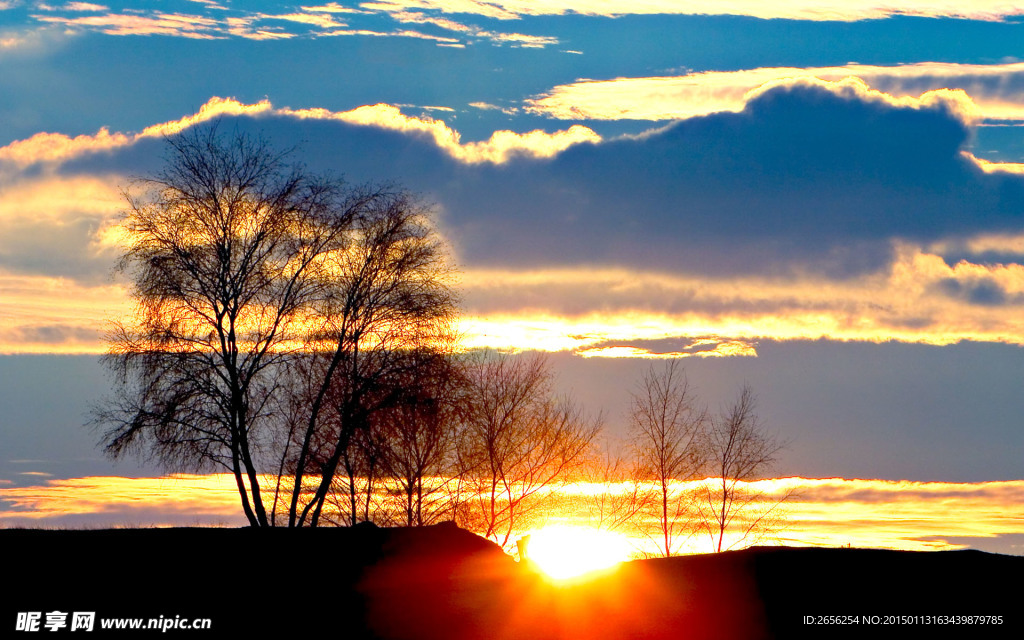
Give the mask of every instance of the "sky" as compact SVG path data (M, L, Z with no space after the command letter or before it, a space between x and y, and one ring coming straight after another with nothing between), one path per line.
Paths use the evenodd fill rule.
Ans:
M311 5L210 0L106 3L0 1L0 354L0 492L96 476L156 476L162 471L143 461L107 461L84 423L110 384L98 362L105 322L129 312L123 280L111 272L119 252L117 218L133 179L160 169L165 135L209 124L263 135L295 153L312 170L342 175L353 184L391 180L430 201L460 274L461 328L469 346L548 351L562 391L574 394L618 435L624 432L631 391L645 370L667 357L683 357L689 379L712 410L723 407L746 382L758 396L760 417L790 445L778 462L777 476L929 483L991 483L1024 478L1024 398L1024 49L1024 2L727 1L714 4L663 0L388 0ZM1007 497L1005 510L1024 533L1019 502Z

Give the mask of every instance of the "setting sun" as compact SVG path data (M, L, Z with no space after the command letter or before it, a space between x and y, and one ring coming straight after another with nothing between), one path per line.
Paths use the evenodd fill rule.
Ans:
M549 576L556 579L568 579L594 571L609 568L630 559L631 546L626 535L591 528L557 525L548 527L532 532L529 538L527 556L539 569Z

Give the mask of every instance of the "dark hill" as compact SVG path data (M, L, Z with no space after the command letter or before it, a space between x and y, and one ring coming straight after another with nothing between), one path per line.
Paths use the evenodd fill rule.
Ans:
M370 525L346 529L284 530L227 529L41 530L0 530L6 592L0 611L0 637L10 637L20 612L41 612L40 636L58 637L71 632L67 627L52 634L42 627L47 612L95 611L97 619L121 617L172 620L211 619L211 630L171 630L172 635L214 638L240 635L261 638L394 638L459 640L463 638L532 639L706 638L715 640L802 637L813 638L1022 637L1024 558L965 551L923 553L850 549L759 548L716 555L635 561L598 576L559 586L513 561L491 543L450 524L418 529L379 529ZM981 625L959 616L1002 616L1002 624ZM102 633L91 634L133 637L140 633L123 630Z

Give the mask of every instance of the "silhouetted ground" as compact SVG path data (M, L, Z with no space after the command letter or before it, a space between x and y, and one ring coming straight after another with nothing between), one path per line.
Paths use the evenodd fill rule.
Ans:
M125 618L176 620L211 619L210 630L169 630L173 635L216 638L245 634L257 638L395 638L453 640L474 638L631 639L692 638L754 640L761 638L947 638L1024 637L1023 558L971 551L907 552L848 549L758 548L716 555L635 561L598 575L559 585L516 563L491 543L449 524L419 529L378 529L369 525L347 529L285 530L221 529L48 530L0 530L5 596L0 609L0 637L56 637L66 634L135 637L140 631L100 631L100 619ZM91 635L65 628L50 633L44 626L48 612L76 612L96 612L97 623ZM41 613L39 632L16 632L18 613ZM1002 624L980 624L963 616L1002 616Z

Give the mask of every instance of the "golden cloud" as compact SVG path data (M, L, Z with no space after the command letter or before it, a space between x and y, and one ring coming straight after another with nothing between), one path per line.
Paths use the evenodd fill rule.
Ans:
M4 318L0 331L0 354L29 353L94 354L106 351L101 335L109 318L129 316L131 308L124 288L118 285L84 286L66 278L31 275L19 275L0 272L0 317Z
M496 130L487 141L462 143L459 133L441 121L426 117L405 116L398 107L385 104L366 106L343 112L336 112L321 108L300 109L276 108L267 100L252 104L245 104L230 98L213 97L194 114L175 120L146 127L141 133L129 134L100 129L96 134L71 137L57 133L39 133L27 139L13 142L0 148L0 161L22 166L38 163L59 163L87 154L127 146L146 138L156 138L177 133L189 127L223 116L279 115L303 119L335 120L357 125L377 127L407 133L425 135L453 158L466 163L502 163L515 156L550 157L575 144L600 141L601 137L585 126L574 125L565 130L549 133L539 130L523 133Z
M629 342L707 336L735 342L728 355L749 355L746 345L755 340L829 340L882 342L892 340L940 345L966 340L1024 344L1024 264L977 264L962 260L951 266L939 255L908 244L897 246L895 260L888 271L837 282L812 275L792 278L745 277L715 278L614 269L576 269L529 271L472 270L462 276L466 313L460 324L468 346L509 349L572 350L582 354L635 357ZM1020 237L987 235L976 241L991 246L1019 246ZM996 298L986 300L974 295L980 282ZM526 301L520 309L514 301ZM611 346L617 349L591 351Z
M558 44L559 40L555 37L549 36L537 36L515 33L497 32L483 29L476 26L460 23L450 19L426 15L422 13L413 11L389 11L391 18L403 23L428 24L447 30L465 34L468 36L486 39L499 43L511 43L517 46L540 48L550 45Z

